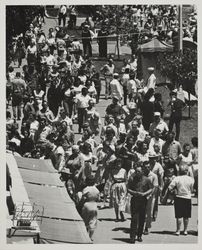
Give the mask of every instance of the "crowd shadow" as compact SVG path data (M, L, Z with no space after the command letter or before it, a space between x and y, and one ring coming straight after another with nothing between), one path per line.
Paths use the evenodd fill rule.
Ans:
M162 231L152 231L149 233L153 234L168 235L175 235L175 232L171 231L164 230ZM188 235L198 236L198 235L197 231L191 230L189 230L188 233ZM179 234L183 235L183 232L182 232Z
M172 231L162 230L164 231L152 231L149 233L154 234L164 234L162 235L166 234L169 235L173 235L176 233Z
M131 243L131 242L130 238L113 238L113 240L120 241L127 243Z
M111 218L100 218L97 220L102 221L115 221L115 219Z
M114 231L122 231L124 233L129 234L130 232L130 228L122 227L117 227L111 230Z

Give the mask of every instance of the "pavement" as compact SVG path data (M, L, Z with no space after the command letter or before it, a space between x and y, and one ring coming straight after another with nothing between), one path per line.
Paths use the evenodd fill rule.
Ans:
M143 241L142 243L137 242L134 244L170 244L168 243L176 244L189 243L193 244L198 242L197 231L198 207L196 198L193 198L192 214L192 218L190 220L188 228L188 235L186 236L183 235L177 236L174 235L176 229L174 213L174 209L173 205L159 205L159 210L156 222L152 222L152 227L149 235L142 235ZM125 214L126 222L115 222L115 213L113 208L106 208L104 209L99 209L98 214L98 223L97 228L94 235L94 244L126 244L130 243L130 235L129 237L130 229L130 214ZM181 229L183 230L183 225Z

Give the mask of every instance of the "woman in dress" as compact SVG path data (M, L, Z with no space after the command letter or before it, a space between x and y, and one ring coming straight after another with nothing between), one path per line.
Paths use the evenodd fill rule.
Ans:
M81 204L83 204L81 214L85 224L87 230L89 234L90 239L93 241L93 235L97 225L97 217L98 215L97 202L99 199L99 190L95 187L94 182L94 178L91 176L89 176L86 180L86 187L83 189L82 193L82 197L80 203Z
M123 211L125 211L126 200L127 190L126 185L127 177L127 173L125 169L123 168L122 167L122 160L120 159L116 159L113 164L114 166L112 170L111 171L112 183L110 196L112 205L114 208L116 217L116 221L119 221L119 213L122 221L126 220L124 218Z

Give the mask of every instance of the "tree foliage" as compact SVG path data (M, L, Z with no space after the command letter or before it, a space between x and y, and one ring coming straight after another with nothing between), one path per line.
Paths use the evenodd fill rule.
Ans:
M41 6L37 5L31 6L27 6L19 5L17 6L6 6L6 51L7 63L9 63L10 53L10 52L12 45L13 37L14 37L22 33L24 34L25 32L36 16L41 10Z
M177 87L181 85L182 85L183 89L189 92L194 94L195 90L194 89L195 83L197 79L197 51L189 48L184 48L183 53L184 54L182 54L178 52L174 52L170 54L165 53L163 57L159 57L158 60L158 65L160 69L161 74L169 79L173 85L173 87Z

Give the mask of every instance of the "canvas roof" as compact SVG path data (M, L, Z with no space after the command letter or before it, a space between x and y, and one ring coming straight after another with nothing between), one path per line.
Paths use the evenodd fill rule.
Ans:
M21 176L31 204L35 204L44 207L44 212L42 216L42 221L39 225L41 231L40 236L45 242L58 243L91 243L91 241L86 230L83 220L77 211L74 203L68 194L63 182L59 179L59 175L52 165L51 161L47 160L40 160L36 159L19 157L15 157L19 170Z
M152 40L148 42L141 45L139 45L138 49L142 52L146 53L150 52L148 53L157 52L172 52L173 50L173 46L160 41L156 38L153 38Z

